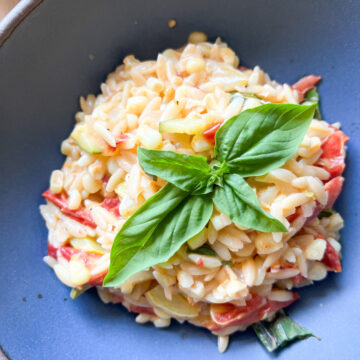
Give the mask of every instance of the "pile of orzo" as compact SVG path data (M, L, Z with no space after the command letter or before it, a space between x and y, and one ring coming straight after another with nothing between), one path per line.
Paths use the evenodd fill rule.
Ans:
M262 210L279 221L286 231L270 232L241 225L214 204L203 229L189 239L185 237L169 258L123 277L116 283L111 278L108 287L102 284L109 271L111 250L116 236L130 217L167 184L166 179L145 172L139 161L137 148L203 156L210 162L216 157L214 146L217 132L234 116L266 104L312 104L314 86L321 78L311 75L291 86L274 82L257 65L253 70L239 65L239 60L232 49L218 39L215 43L206 42L206 35L197 33L190 37L191 42L179 50L167 49L153 61L140 61L130 54L101 86L101 95L80 98L81 111L75 115L76 125L70 137L62 142L61 149L66 158L63 168L52 172L49 189L43 194L48 201L39 207L49 229L47 264L52 267L60 281L72 288L72 298L94 286L104 302L120 303L130 311L137 313L136 322L153 322L156 327L168 326L172 318L207 328L219 337L219 351L227 349L228 335L262 320L271 320L276 312L294 302L298 297L295 288L324 279L329 271L341 272L339 232L343 225L342 217L331 208L342 189L346 138L339 128L339 123L331 125L320 119L320 113L316 111L295 153L280 166L260 175L243 177L256 196ZM136 251L145 251L143 242ZM114 253L114 263L122 256Z

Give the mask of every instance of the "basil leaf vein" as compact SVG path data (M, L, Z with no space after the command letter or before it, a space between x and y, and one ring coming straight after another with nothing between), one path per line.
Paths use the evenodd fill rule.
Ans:
M181 154L172 151L150 150L143 148L138 148L138 157L140 165L146 173L162 178L173 184L182 190L190 192L196 189L201 189L206 188L207 190L201 193L207 193L212 190L212 186L207 186L208 183L211 176L211 169L205 157L201 156Z
M239 174L244 177L253 176L260 176L272 170L280 167L291 157L295 154L305 135L313 116L316 105L306 106L302 105L282 104L266 104L255 108L244 111L225 122L215 135L215 153L219 162L226 162L230 172Z
M224 186L215 188L213 200L217 208L224 213L229 216L232 221L237 224L244 227L253 229L264 232L286 232L287 230L285 226L278 220L262 209L258 201L257 195L241 176L237 174L226 174L224 177Z

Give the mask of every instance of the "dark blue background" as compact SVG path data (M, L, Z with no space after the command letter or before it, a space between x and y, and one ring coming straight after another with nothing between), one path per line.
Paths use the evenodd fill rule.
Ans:
M360 74L359 69L360 47L360 1L260 0L149 1L89 0L45 0L16 30L0 50L0 303L0 344L12 359L175 359L233 359L237 358L266 359L274 357L281 359L360 359L358 337L360 332L359 299L360 295L359 272L360 239L359 234L359 152ZM257 63L277 81L292 83L304 74L321 74L324 79L320 87L323 113L328 122L341 121L345 132L353 138L349 144L345 187L337 206L345 219L346 227L342 232L344 261L342 274L329 276L327 280L300 291L301 298L289 311L293 318L322 338L322 342L312 339L290 346L277 355L268 355L251 332L233 334L229 350L223 356L217 352L216 338L206 331L187 325L174 324L168 329L156 329L149 325L141 326L134 322L135 316L118 306L103 305L94 292L86 293L75 301L69 300L69 289L62 285L41 259L46 253L47 232L38 211L38 205L43 202L39 194L47 187L51 170L61 166L63 159L59 152L61 140L67 137L73 125L73 115L79 109L78 96L98 92L101 81L130 52L142 59L154 58L162 49L183 45L190 31L203 30L214 40L219 35L239 54L242 64L253 66ZM171 17L177 20L177 26L170 30L166 24Z

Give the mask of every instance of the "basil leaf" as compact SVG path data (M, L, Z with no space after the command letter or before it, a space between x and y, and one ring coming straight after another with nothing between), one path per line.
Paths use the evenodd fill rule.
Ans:
M241 226L264 232L287 232L286 227L278 220L262 209L258 201L257 195L241 176L237 174L226 174L224 177L224 182L223 187L216 187L213 197L213 201L218 209L230 217L233 222Z
M215 138L215 153L219 162L226 162L230 172L235 172L245 177L262 175L274 169L281 167L288 159L294 155L299 147L313 117L316 105L306 106L302 105L282 104L265 104L252 109L247 110L235 116L224 123L217 132Z
M253 325L253 329L260 340L269 352L272 352L280 347L284 346L288 343L293 341L306 339L310 337L314 337L320 340L319 338L307 330L296 323L282 311L280 311L272 322L261 321Z
M329 217L334 214L334 211L330 209L331 210L323 210L318 214L318 218L320 219L324 218Z
M217 254L209 245L206 244L198 248L193 250L189 248L187 250L188 253L195 253L197 254L209 256L215 257L219 256Z
M115 282L118 272L127 265L130 260L144 245L149 239L157 227L168 215L174 209L189 195L187 193L170 184L166 184L163 188L147 200L124 224L116 236L111 250L109 271L104 280L104 285Z
M202 156L189 155L176 153L171 151L151 150L139 147L137 152L140 165L146 173L157 176L166 180L181 189L189 192L195 189L201 189L206 188L207 190L201 193L207 193L212 191L212 186L207 187L210 176L211 169L207 162L206 158Z
M124 225L117 235L112 248L109 272L104 281L104 286L119 286L131 276L136 273L156 264L167 261L184 243L203 229L210 219L213 209L211 197L207 195L193 196L183 192L172 185L167 184L168 189L151 201L144 210L145 203ZM175 195L174 199L170 199L171 195ZM156 196L159 192L148 200L148 201Z
M321 112L320 109L320 96L318 92L316 87L314 87L311 89L305 94L304 99L302 103L304 105L316 104L316 109L314 115L315 118L321 120L322 118Z

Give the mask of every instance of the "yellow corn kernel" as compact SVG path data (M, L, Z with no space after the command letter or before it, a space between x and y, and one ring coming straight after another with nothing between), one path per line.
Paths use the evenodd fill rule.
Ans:
M306 248L304 252L305 258L308 260L316 260L320 261L323 257L326 249L326 241L323 239L318 238L318 239L313 240Z
M121 198L123 198L127 192L127 190L126 185L124 180L123 182L122 182L118 185L116 186L115 190L114 190L117 195Z
M89 281L91 276L89 271L81 260L75 256L73 256L70 261L69 264L69 274L71 282L76 286L80 286L88 282Z
M102 255L105 253L105 250L94 240L87 238L82 239L76 238L75 238L70 241L71 246L76 249L80 250L84 250L86 252Z
M206 69L206 63L204 59L200 58L194 58L189 60L188 60L186 64L186 71L190 74L198 72L203 71Z

